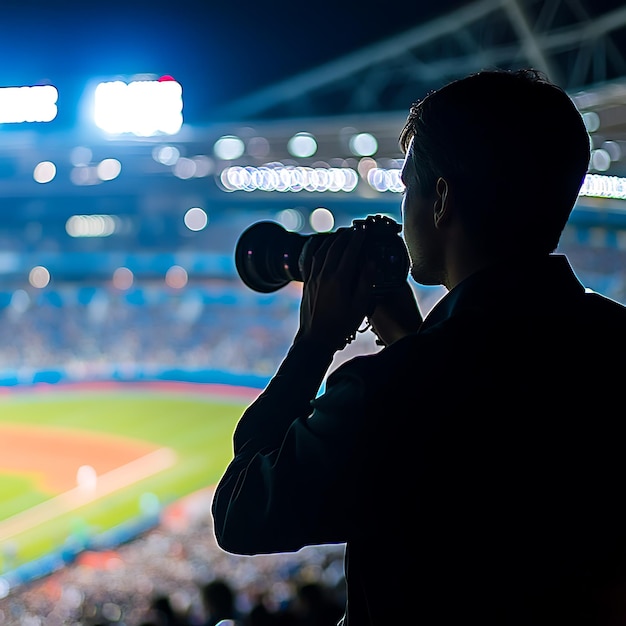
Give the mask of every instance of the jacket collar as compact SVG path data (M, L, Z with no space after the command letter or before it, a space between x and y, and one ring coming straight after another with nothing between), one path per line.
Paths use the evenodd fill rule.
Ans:
M585 288L576 276L566 256L562 254L552 254L540 258L512 264L492 266L481 270L468 277L452 289L437 303L426 317L420 329L425 330L449 318L465 309L498 310L513 308L519 311L541 301L541 306L563 306L563 302L584 294Z

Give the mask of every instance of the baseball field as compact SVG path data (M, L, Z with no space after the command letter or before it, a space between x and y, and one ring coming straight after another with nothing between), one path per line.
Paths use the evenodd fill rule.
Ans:
M0 574L71 544L79 544L208 486L216 483L231 457L233 429L244 408L260 390L227 386L167 382L163 383L103 383L91 385L54 385L31 387L25 390L0 389Z

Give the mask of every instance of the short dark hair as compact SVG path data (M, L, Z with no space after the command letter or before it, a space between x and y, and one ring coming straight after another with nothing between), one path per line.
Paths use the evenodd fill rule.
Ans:
M446 178L455 190L461 218L467 231L477 244L492 252L514 249L530 253L547 253L555 251L588 169L590 156L590 140L580 112L565 91L548 80L542 72L533 69L509 70L482 70L450 83L412 105L400 138L400 146L406 154L412 142L413 159L421 190L426 193L432 191L439 175ZM551 151L542 159L542 148Z

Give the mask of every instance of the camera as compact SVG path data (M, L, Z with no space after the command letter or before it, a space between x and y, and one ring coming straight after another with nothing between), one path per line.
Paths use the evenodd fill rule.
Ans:
M303 282L303 270L315 251L324 240L337 234L333 232L305 235L287 230L277 222L269 221L262 221L253 224L242 233L237 242L235 252L235 265L241 279L252 290L265 293L273 292L293 281ZM405 243L400 236L401 226L390 217L379 215L369 215L365 219L352 221L352 229L363 228L367 229L366 240L362 253L366 260L372 260L376 269L371 287L375 295L384 293L400 286L406 281L409 270L409 260Z

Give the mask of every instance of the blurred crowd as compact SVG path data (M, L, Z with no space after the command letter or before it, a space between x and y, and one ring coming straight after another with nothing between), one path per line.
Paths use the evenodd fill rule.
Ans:
M296 553L247 557L228 554L219 548L215 541L210 513L211 490L207 489L177 503L164 511L159 525L132 541L114 549L82 553L74 563L46 577L17 588L0 601L0 623L4 626L175 626L213 626L227 619L221 626L335 626L344 605L343 545L306 548Z
M186 369L214 369L262 375L270 374L288 347L297 323L298 300L289 288L277 294L257 294L236 283L191 286L183 290L168 289L162 285L146 285L122 292L109 286L88 287L67 284L43 291L19 290L0 294L0 370L28 371L33 369L64 368L77 380L106 378L114 368L122 368L132 376L133 370Z
M130 379L135 371L158 371L175 368L190 370L217 370L270 377L286 352L297 327L301 283L294 282L270 294L254 292L237 280L216 280L193 284L189 283L179 289L169 287L162 282L147 283L120 290L109 284L93 286L66 283L38 290L34 288L0 292L0 371L24 372L26 380L31 371L62 367L75 380L107 379L113 371L125 371ZM576 238L564 236L562 250L569 255L575 270L587 286L626 304L626 251L616 247L596 246L579 243ZM427 313L443 293L441 289L415 286L423 313Z

